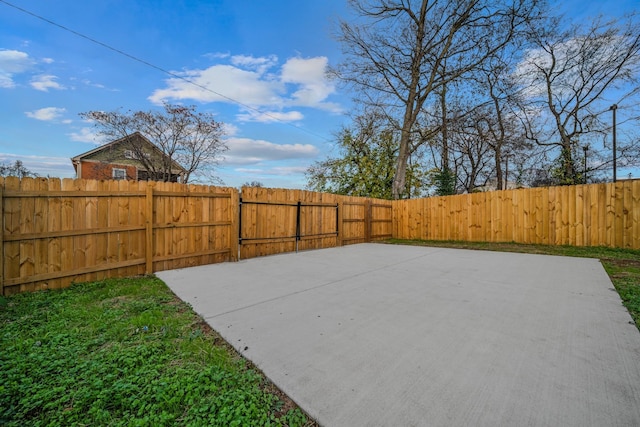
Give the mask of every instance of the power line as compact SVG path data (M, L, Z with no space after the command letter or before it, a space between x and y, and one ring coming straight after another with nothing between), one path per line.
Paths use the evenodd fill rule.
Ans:
M230 101L247 109L263 115L283 124L290 126L297 130L305 132L311 135L322 139L328 142L331 142L323 136L280 119L268 113L263 112L256 108L230 97L220 93L185 77L177 74L140 58L79 32L11 3L4 0L0 0L0 2L15 9L75 35L130 59L192 85Z

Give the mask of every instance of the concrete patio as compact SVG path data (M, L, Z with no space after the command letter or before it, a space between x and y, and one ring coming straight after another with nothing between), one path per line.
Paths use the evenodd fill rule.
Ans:
M599 261L592 259L376 244L362 244L156 273L180 298L189 303L215 329L323 426L640 426L640 335Z

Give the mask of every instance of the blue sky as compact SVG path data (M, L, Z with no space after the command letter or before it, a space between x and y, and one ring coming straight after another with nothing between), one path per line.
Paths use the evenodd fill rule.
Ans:
M9 0L13 4L154 65L207 86L217 93L206 92L153 68L119 54L0 2L0 162L21 159L29 169L46 176L75 177L69 158L91 149L98 143L91 124L80 120L79 113L91 110L150 110L165 101L197 106L200 111L212 112L227 125L227 142L229 149L217 173L227 185L238 186L247 181L260 181L271 187L301 188L305 185L304 171L313 161L322 159L332 152L332 135L346 120L344 115L350 108L350 96L324 77L325 66L340 62L340 46L331 36L334 23L348 14L346 0L287 0L267 1L233 0L84 0ZM614 2L566 1L558 4L562 11L578 19L602 13L618 14L636 7L636 1L621 0Z
M157 107L163 101L197 105L200 111L214 112L217 119L227 124L228 151L217 173L226 184L236 186L255 179L273 187L302 187L305 181L303 172L310 163L323 157L331 147L331 135L343 122L350 98L338 92L335 83L325 80L325 67L339 57L339 46L330 36L333 22L347 10L344 2L284 0L269 2L240 0L196 1L15 1L16 5L173 73L186 77L244 105L201 89L0 3L0 112L3 124L0 128L0 161L23 160L27 167L43 175L74 177L70 157L92 149L97 142L92 125L80 119L78 113L91 110L146 110Z

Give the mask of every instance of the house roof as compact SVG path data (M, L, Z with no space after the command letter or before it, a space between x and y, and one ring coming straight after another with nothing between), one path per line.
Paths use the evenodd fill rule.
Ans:
M83 160L88 160L95 155L112 148L125 142L131 138L137 138L140 140L151 149L161 156L167 156L164 152L138 131L137 131L132 134L110 142L78 155L71 158L71 160L75 167L77 163ZM177 170L182 173L187 172L186 169L174 160L172 160L172 169Z

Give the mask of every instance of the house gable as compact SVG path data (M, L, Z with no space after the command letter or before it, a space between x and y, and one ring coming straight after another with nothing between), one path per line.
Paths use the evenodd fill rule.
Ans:
M159 164L167 158L163 152L140 133L137 132L127 137L116 140L74 157L71 159L78 178L91 179L111 179L148 180L153 178L153 173L147 170L145 162L141 161L140 156L144 156L146 161ZM185 174L186 170L176 162L172 161L171 177L169 181L178 181L180 176ZM131 146L135 144L136 150Z

